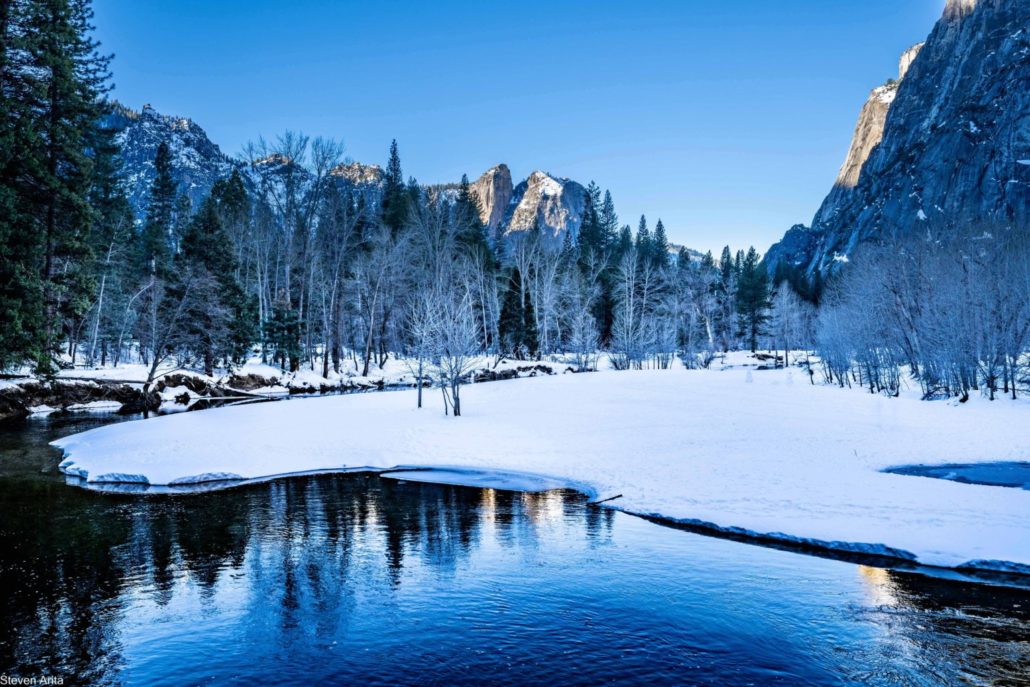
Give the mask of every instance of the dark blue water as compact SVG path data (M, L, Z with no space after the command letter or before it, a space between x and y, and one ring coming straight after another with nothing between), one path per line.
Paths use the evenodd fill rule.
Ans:
M367 476L300 478L209 494L151 497L102 494L66 486L55 471L56 457L44 441L98 420L54 417L0 433L0 675L63 677L65 684L396 684L911 685L1026 684L1030 659L1030 592L933 579L700 536L590 505L576 492L559 491L531 494L412 483Z
M885 471L891 473L942 479L964 483L1015 488L1030 490L1030 462L999 461L1000 462L970 464L916 465L891 468Z

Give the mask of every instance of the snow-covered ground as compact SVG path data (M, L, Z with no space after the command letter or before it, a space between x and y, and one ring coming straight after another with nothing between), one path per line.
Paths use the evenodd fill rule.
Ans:
M655 371L570 374L465 387L462 418L443 417L438 393L427 393L427 408L416 410L414 391L304 399L204 411L108 426L55 441L66 453L64 469L94 481L145 480L156 486L227 475L251 478L302 471L406 466L480 468L542 475L576 487L599 499L622 495L611 504L627 511L742 530L841 549L910 557L926 565L1030 568L1030 492L880 472L883 468L905 464L1022 460L1030 457L1030 404L1023 401L924 402L809 384L800 370L756 371L732 368L719 371Z
M278 367L264 363L255 358L231 371L221 369L213 376L207 376L197 371L183 368L170 364L160 369L156 382L170 374L193 376L215 385L229 385L233 375L240 377L252 375L274 382L264 389L255 390L256 393L283 393L289 390L299 391L344 385L370 387L400 385L415 385L415 361L400 359L390 356L382 367L372 365L368 375L360 375L348 360L340 373L331 370L326 378L322 376L320 363L314 371L307 364L295 372L284 372ZM113 367L72 367L60 370L56 378L63 381L105 381L141 384L147 380L149 366L137 363L128 363ZM572 365L560 356L554 356L553 360L527 361L504 359L483 355L474 360L476 371L489 370L496 373L539 366L546 367L554 373L562 372ZM7 384L12 385L18 382L7 380ZM28 376L28 370L21 371Z

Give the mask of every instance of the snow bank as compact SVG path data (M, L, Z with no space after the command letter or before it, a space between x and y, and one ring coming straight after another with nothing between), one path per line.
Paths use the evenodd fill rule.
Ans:
M1030 567L1030 492L881 472L886 467L909 464L1025 460L1030 456L1030 403L974 399L966 404L895 399L827 386L811 386L796 372L738 370L603 372L468 386L462 392L463 418L443 417L438 393L426 394L429 407L416 411L414 391L316 398L220 409L107 426L53 442L67 453L62 469L95 482L129 474L156 486L187 482L212 474L232 474L248 479L291 472L408 466L483 469L530 473L582 488L599 499L623 495L611 504L627 511L850 551L884 552L935 566Z

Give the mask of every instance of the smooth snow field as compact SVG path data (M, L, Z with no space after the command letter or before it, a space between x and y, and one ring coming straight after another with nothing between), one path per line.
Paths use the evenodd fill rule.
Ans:
M95 482L135 481L163 485L237 476L243 478L347 468L448 467L450 482L465 469L527 473L578 489L598 501L621 495L609 505L628 511L835 549L908 558L923 565L1030 571L1030 491L881 472L898 465L1021 461L1030 456L1030 405L1023 401L922 402L911 398L888 398L859 390L810 385L802 371L719 371L651 371L574 374L467 386L462 389L463 417L444 417L438 391L426 391L426 408L415 409L415 391L304 399L187 413L103 427L54 441L67 454L61 469Z

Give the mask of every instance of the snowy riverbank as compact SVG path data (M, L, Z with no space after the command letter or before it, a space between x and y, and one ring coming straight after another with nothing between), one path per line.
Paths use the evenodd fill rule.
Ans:
M146 407L151 411L174 412L188 409L199 401L221 402L259 397L275 398L289 395L346 393L416 386L415 363L390 357L383 366L373 366L367 375L361 375L347 363L340 372L330 371L326 377L306 366L295 372L286 372L255 359L232 370L219 370L211 376L192 370L167 365L155 379L149 394L144 395L142 390L149 373L148 367L138 363L96 368L70 367L63 369L52 379L38 378L25 369L0 379L0 420L47 414L57 411L93 411L139 413ZM476 383L572 372L576 366L557 357L552 360L528 361L501 359L484 355L477 359L469 380Z
M622 494L612 505L631 512L704 523L837 549L910 558L927 565L1030 570L1030 492L880 472L883 468L905 464L1026 460L1030 455L1030 405L1023 401L922 402L810 384L800 370L758 371L730 369L719 371L602 372L471 386L463 392L463 418L444 417L433 393L426 409L414 409L414 392L320 398L211 410L104 427L54 442L67 453L63 469L93 481L144 480L155 486L229 475L251 478L300 471L406 466L483 468L539 474L583 488L600 499Z

